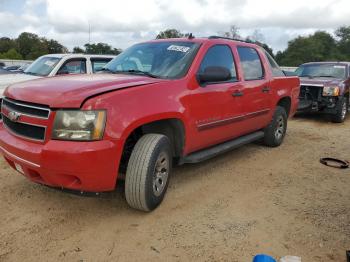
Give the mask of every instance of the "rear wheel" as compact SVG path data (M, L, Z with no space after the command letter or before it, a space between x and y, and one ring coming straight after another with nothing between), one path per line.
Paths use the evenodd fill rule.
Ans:
M340 123L344 122L347 115L348 109L348 98L346 97L341 97L339 102L337 103L336 114L332 115L331 118L332 122L336 123Z
M264 133L265 131L264 140L264 144L270 147L276 147L280 145L282 143L286 133L287 127L287 115L286 111L283 107L279 106L277 106L272 120L269 125L265 128Z
M132 152L127 168L125 183L125 193L128 204L133 208L144 211L151 211L157 207L162 202L168 186L172 163L172 158L170 141L166 136L158 134L146 134L139 139Z

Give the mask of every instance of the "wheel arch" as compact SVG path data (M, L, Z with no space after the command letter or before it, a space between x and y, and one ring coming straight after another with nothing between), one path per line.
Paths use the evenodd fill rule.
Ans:
M163 134L169 138L173 149L173 153L175 157L180 157L182 154L185 142L185 128L183 123L180 119L174 118L169 118L167 119L163 119L147 123L139 127L142 131L143 134L156 133Z
M143 121L138 121L130 126L124 134L123 137L124 143L123 147L121 163L120 163L122 171L126 170L127 164L134 146L141 137L146 134L154 133L158 134L162 134L168 137L171 143L174 158L179 159L183 154L184 146L185 148L186 128L183 119L178 116L173 115L171 116L167 115L166 117L158 117L143 119Z
M280 106L284 108L286 110L287 116L290 116L291 104L291 98L288 96L283 96L285 97L281 97L278 101L276 106Z

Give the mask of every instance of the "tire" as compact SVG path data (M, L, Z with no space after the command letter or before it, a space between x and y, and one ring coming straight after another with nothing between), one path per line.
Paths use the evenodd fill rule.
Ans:
M348 98L346 97L341 97L338 103L337 104L336 113L332 115L331 114L331 118L332 122L337 123L341 123L345 121L347 115L348 109Z
M153 210L162 202L168 186L172 165L172 153L170 141L166 136L158 134L146 134L139 139L132 152L127 167L125 183L125 194L127 203L132 207L139 210L148 212Z
M286 133L287 127L287 119L288 119L286 111L283 107L279 106L277 106L272 120L268 126L264 129L264 139L263 141L266 146L272 147L276 147L282 144L284 138Z

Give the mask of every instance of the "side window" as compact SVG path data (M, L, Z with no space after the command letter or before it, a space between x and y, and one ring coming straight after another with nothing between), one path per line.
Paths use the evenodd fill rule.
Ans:
M63 64L57 73L58 74L79 74L86 73L86 59L71 59L73 60L69 60Z
M91 62L92 68L93 73L100 71L101 71L101 69L112 59L103 59L95 58L91 58Z
M237 49L238 51L242 67L244 74L244 79L247 80L255 80L262 79L264 76L264 72L260 58L257 52L254 48L246 47L238 47Z
M231 73L231 80L236 80L237 78L236 70L233 55L230 47L226 45L215 45L208 50L200 65L199 73L203 73L206 68L209 67L224 67L228 69Z
M264 52L268 60L270 66L271 72L272 70L272 75L275 77L285 76L285 75L276 62L268 52L264 50Z

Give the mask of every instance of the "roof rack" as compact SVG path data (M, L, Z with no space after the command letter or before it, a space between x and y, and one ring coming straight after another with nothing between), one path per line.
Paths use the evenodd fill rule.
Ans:
M244 42L248 43L247 42L247 41L241 39L237 39L228 37L218 36L212 35L214 36L209 36L208 39L223 39L235 41Z

